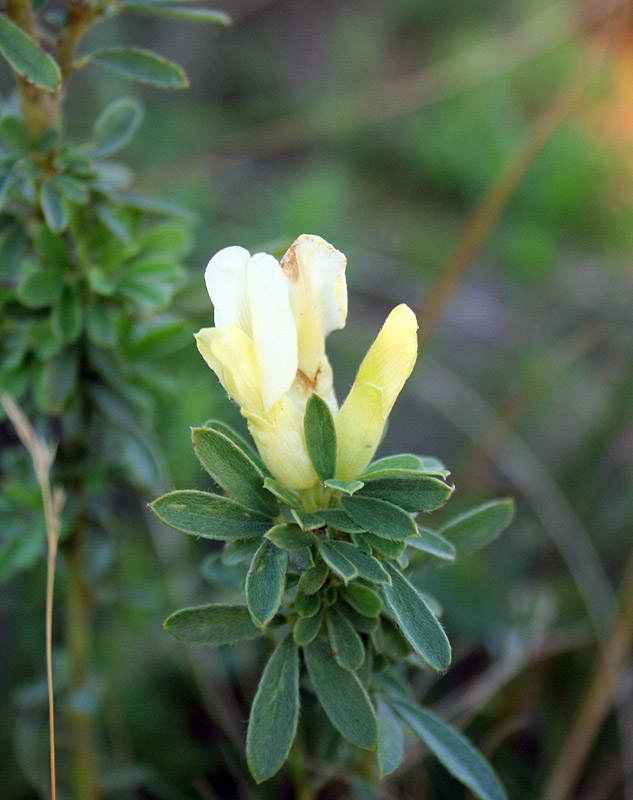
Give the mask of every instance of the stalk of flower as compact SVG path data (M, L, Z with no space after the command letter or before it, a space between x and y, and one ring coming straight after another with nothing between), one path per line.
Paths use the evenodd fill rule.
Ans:
M404 304L393 310L362 364L355 383L339 415L334 392L332 370L325 351L325 338L334 330L344 327L347 313L346 257L318 236L301 235L279 262L268 254L252 255L242 247L227 247L211 258L204 277L215 311L215 327L202 329L196 336L197 347L226 390L240 406L261 455L274 476L287 487L307 491L319 481L306 449L303 422L308 399L314 392L325 400L336 419L339 438L339 477L347 480L358 475L371 460L379 441L387 417L415 362L417 326L413 312Z

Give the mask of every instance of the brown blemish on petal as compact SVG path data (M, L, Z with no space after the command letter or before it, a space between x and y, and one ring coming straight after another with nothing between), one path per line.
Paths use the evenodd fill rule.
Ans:
M285 275L293 282L297 282L299 278L299 270L296 253L296 248L298 244L299 240L296 240L291 246L281 260L280 265Z
M316 386L316 380L311 380L301 369L297 369L296 380L300 387L303 392L307 395L313 393Z

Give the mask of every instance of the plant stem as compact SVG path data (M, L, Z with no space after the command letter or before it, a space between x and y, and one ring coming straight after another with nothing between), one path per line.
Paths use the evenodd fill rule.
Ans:
M67 618L66 641L69 656L70 676L70 684L73 695L73 700L69 714L73 743L73 759L72 772L74 788L74 797L78 800L97 800L101 795L98 785L97 772L97 761L91 709L85 707L88 695L87 678L89 673L90 653L90 598L83 578L84 570L82 531L78 528L75 532L68 554Z
M57 93L47 91L34 85L26 79L20 76L16 76L21 107L25 123L33 140L38 140L49 128L57 126L59 114ZM34 43L38 44L39 38L37 33L33 8L30 0L7 0L7 13L10 19L27 33Z

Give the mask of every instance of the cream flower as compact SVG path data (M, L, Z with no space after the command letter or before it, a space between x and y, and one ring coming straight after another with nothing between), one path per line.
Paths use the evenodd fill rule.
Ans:
M280 263L268 254L251 254L242 247L228 247L216 254L208 264L205 275L207 288L215 310L215 327L203 329L196 335L198 349L231 397L239 404L262 457L275 477L286 486L300 490L310 488L318 481L307 452L303 428L306 402L314 391L327 401L334 414L337 410L330 365L325 352L325 338L331 331L344 326L347 312L347 293L345 279L346 258L320 237L304 235L296 240Z

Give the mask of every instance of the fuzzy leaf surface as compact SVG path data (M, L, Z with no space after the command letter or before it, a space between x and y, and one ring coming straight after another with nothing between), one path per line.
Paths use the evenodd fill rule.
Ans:
M307 404L304 420L304 432L309 455L316 472L322 480L334 478L337 460L337 443L335 426L332 414L327 404L323 399L316 394L312 394Z
M399 569L390 564L386 564L387 569L392 579L392 586L384 586L384 594L397 619L400 629L411 646L430 666L439 671L447 669L451 660L451 648L446 634L418 591L402 574Z
M409 512L430 512L444 505L454 489L435 477L422 474L413 470L397 469L383 471L375 471L369 476L364 477L364 486L358 496L375 497L392 503Z
M401 763L404 755L404 741L402 725L392 710L382 699L378 697L376 706L378 725L378 736L377 759L381 777L391 774L397 770Z
M278 505L270 493L265 490L263 484L264 476L257 465L238 445L222 432L209 428L192 429L192 437L195 454L206 471L227 493L247 506L268 515L274 516L278 511Z
M515 507L514 500L510 498L499 500L491 501L459 516L441 528L439 532L441 536L451 542L456 549L458 557L463 557L487 545L500 535L511 522L514 516Z
M254 556L246 580L246 596L248 608L255 622L263 628L275 615L280 605L286 581L287 552L276 547L270 541L266 540L260 546Z
M169 616L163 625L168 632L181 641L189 643L212 645L231 644L242 640L251 639L262 635L262 631L253 624L249 611L245 606L233 606L218 604L211 604L201 606L182 609Z
M412 729L451 774L482 800L507 800L507 794L496 773L491 766L469 740L430 711L402 701L393 701L393 706L397 713Z
M417 535L417 529L413 520L409 515L399 507L382 499L357 495L342 498L341 503L344 510L353 521L375 535L384 538L392 540L405 540Z
M333 725L347 741L361 748L371 750L375 748L377 741L377 722L375 712L366 691L355 674L341 668L337 663L327 643L318 638L303 648L305 660L312 685L320 702Z
M0 16L0 52L15 72L28 80L33 84L49 91L56 91L59 87L61 79L61 73L59 67L53 58L40 49L20 27L4 16Z
M265 534L270 526L270 520L254 512L250 509L230 499L213 494L196 490L180 490L163 495L149 505L164 523L175 529L188 534L222 540L243 539Z
M185 88L189 85L187 77L183 69L175 63L151 51L132 47L113 47L93 52L88 56L88 60L93 63L125 77L154 85L160 88Z
M270 778L280 769L287 757L296 734L299 709L299 667L298 648L292 637L288 636L277 645L271 656L261 677L250 713L247 735L246 753L249 770L258 783Z

